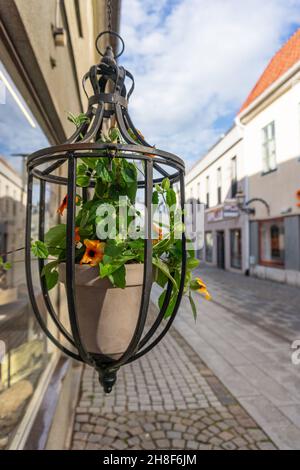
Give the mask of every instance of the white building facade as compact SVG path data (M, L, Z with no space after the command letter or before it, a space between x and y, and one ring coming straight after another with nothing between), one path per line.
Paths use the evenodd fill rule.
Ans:
M241 272L248 271L249 249L247 215L238 209L235 196L238 190L246 191L245 180L245 167L243 155L243 129L234 125L224 137L220 139L196 165L191 169L186 178L186 197L188 201L196 201L205 204L204 231L204 247L198 255L209 264L216 265L221 268Z
M249 190L248 198L260 198L268 203L269 212L263 204L254 202L255 214L250 217L250 272L256 276L300 286L300 131L300 62L298 62L268 88L239 114L237 121L243 128L244 140L244 158Z
M186 179L186 189L187 199L198 199L206 204L205 217L205 245L201 257L207 262L223 268L263 278L300 286L300 28L273 57L244 103L235 120L235 125L188 173ZM240 197L236 199L237 189L239 194L243 193L243 204ZM247 213L246 208L251 208L254 213Z

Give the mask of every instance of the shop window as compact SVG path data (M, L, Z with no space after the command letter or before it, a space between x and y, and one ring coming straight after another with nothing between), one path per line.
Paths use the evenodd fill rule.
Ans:
M213 260L213 236L212 232L206 232L205 235L205 260L208 262L212 262Z
M230 237L231 259L231 267L238 269L242 269L242 242L241 229L232 229L230 232Z
M1 210L0 229L0 248L3 260L11 263L11 269L7 270L0 268L0 339L5 346L5 354L0 363L0 434L1 448L7 448L15 434L19 424L25 413L27 406L35 391L40 377L50 357L50 354L45 337L36 323L30 305L26 285L24 255L24 234L26 207L26 186L24 182L24 153L30 153L43 146L48 146L48 142L41 129L34 119L28 107L12 81L4 67L0 61L0 78L6 85L5 103L0 104L0 206ZM48 193L46 221L51 219L49 209L52 204L58 205L58 200L55 194ZM35 286L37 298L40 287L36 279ZM52 297L54 303L57 299L57 294L53 290ZM38 205L36 211L35 224L37 224ZM37 271L37 262L33 260L35 270Z
M275 220L264 221L260 222L260 264L283 266L284 262L284 252L285 248L284 243L284 223L283 219L273 219Z

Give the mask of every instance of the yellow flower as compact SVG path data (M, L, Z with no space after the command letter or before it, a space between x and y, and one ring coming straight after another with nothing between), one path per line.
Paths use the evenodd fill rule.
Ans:
M211 296L207 289L207 287L205 283L199 278L196 278L197 284L198 282L199 289L196 291L205 296L206 301L207 300L211 300Z
M91 240L85 239L84 242L85 247L86 245L86 250L80 262L80 264L90 264L91 266L95 266L99 264L101 261L103 257L104 253L105 242L101 242L98 240Z

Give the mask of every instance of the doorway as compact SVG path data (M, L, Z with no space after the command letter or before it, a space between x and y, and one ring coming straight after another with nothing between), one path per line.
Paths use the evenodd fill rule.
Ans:
M217 231L217 266L221 269L225 269L225 248L224 235L224 231Z

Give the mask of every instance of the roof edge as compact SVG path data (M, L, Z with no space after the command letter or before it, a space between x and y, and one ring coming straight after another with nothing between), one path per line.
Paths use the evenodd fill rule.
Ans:
M240 120L246 116L257 107L264 101L274 92L295 75L300 69L300 60L299 60L265 90L253 101L244 109L238 113L236 117Z

